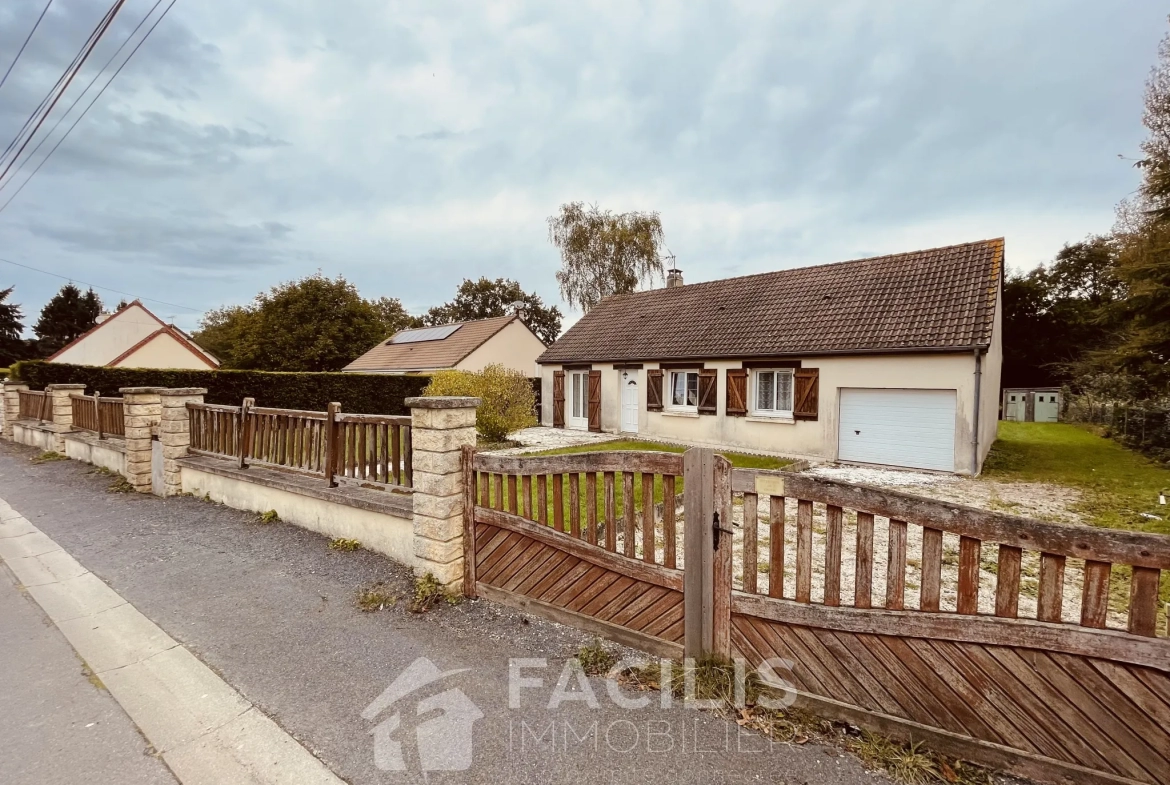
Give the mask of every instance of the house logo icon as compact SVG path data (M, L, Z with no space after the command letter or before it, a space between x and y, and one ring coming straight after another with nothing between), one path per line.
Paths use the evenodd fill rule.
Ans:
M473 724L485 715L459 688L452 688L417 701L415 714L419 717L438 710L438 715L415 725L415 740L421 771L463 771L471 767L472 758ZM404 698L437 681L470 670L464 669L442 672L427 657L420 657L404 670L361 714L364 719L371 721ZM401 711L396 711L369 731L375 740L375 765L381 771L404 771L408 768L402 741L396 739L396 733L402 724Z

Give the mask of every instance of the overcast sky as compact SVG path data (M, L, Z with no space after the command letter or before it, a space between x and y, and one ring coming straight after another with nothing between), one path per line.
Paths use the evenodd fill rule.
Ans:
M1167 27L1165 2L935 2L547 2L180 0L91 112L0 217L0 257L195 310L146 302L157 314L193 330L203 309L250 300L260 289L317 271L347 276L368 297L395 296L415 313L448 299L463 277L511 277L555 303L558 255L548 241L545 219L567 200L595 201L612 210L657 210L687 282L1005 236L1009 266L1022 269L1051 258L1063 243L1110 229L1115 204L1138 185L1130 161L1139 152L1142 86ZM0 94L0 145L5 145L68 63L108 5L105 0L56 0ZM14 284L28 324L63 281L0 262L0 288ZM0 73L7 67L45 0L0 2ZM154 2L129 1L62 106L84 85ZM98 290L111 306L120 296Z

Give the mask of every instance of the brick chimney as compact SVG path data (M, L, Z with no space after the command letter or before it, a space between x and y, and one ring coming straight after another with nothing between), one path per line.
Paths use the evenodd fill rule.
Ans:
M682 271L676 268L672 268L667 272L666 284L666 288L672 288L684 286Z

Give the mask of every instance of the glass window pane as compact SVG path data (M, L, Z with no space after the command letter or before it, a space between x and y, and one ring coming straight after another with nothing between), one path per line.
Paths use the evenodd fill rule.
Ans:
M573 417L580 418L584 416L584 386L585 374L581 373L577 373L573 375Z
M759 410L769 410L773 409L774 395L774 380L775 374L772 372L757 372L757 395L756 408Z
M777 389L776 400L776 409L782 411L791 411L793 407L792 401L793 391L793 376L792 372L776 372Z
M687 406L697 406L698 398L698 373L686 373L687 396Z
M672 383L672 393L671 404L679 406L684 405L685 399L685 394L686 374L682 373L671 373Z

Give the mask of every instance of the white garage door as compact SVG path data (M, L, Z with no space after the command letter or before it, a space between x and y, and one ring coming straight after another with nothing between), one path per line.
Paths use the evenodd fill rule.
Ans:
M847 388L840 391L839 460L947 471L954 471L954 446L956 393L950 390L894 389L867 389Z

